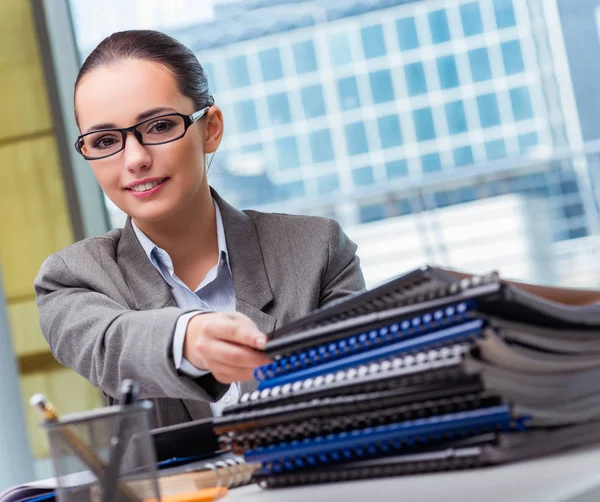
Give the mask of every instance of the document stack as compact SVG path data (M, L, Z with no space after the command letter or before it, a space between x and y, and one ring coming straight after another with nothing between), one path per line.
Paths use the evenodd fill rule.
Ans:
M243 396L239 404L226 410L213 424L222 444L262 467L253 476L265 488L467 468L510 462L554 453L600 441L600 304L589 303L578 290L536 287L505 282L495 273L485 276L462 276L434 267L423 267L375 288L346 297L272 333L265 351L274 361L256 370L259 390Z

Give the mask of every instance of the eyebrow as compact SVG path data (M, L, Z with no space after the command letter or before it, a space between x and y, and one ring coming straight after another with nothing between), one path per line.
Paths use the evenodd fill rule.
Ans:
M174 108L164 107L156 107L141 113L137 115L135 119L136 123L142 121L155 115L160 114L164 112L175 112ZM116 129L118 128L115 124L111 123L101 123L93 126L87 129L85 133L86 134L90 132L106 129Z

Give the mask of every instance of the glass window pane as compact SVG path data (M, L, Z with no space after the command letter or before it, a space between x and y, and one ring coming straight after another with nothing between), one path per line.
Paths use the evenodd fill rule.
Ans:
M340 106L341 110L347 110L356 108L360 106L360 102L356 77L349 77L338 80L337 84Z
M365 57L368 58L372 58L382 56L386 54L386 50L382 26L380 25L373 25L375 26L366 27L361 29L361 35Z
M418 141L424 141L434 139L436 135L432 112L430 108L425 108L413 111L413 117L415 128L416 137Z
M509 75L523 72L525 68L521 48L520 42L517 40L501 44L502 55L506 74Z
M304 180L297 181L283 184L277 186L278 191L280 200L285 200L293 198L303 197L305 194Z
M391 179L400 177L404 177L408 176L408 164L406 160L402 159L400 160L390 161L385 164L385 168L387 177Z
M512 0L493 0L494 6L494 10L496 21L497 27L500 29L515 26L516 24L515 12L513 7Z
M414 18L404 18L396 21L396 27L400 49L404 51L414 49L419 47L418 35Z
M253 100L248 100L239 102L233 104L234 115L236 122L238 132L246 132L258 129L258 125L255 104Z
M408 93L412 96L427 93L427 84L423 65L420 61L416 63L405 65L405 71Z
M510 89L510 96L512 107L514 117L516 121L524 120L533 118L533 110L528 87L521 87L521 88Z
M538 134L534 132L520 135L519 134L518 139L519 147L521 152L524 152L538 145L539 141Z
M213 94L217 91L217 87L215 78L215 74L213 64L205 61L202 65L205 75L207 79L210 92Z
M321 116L326 113L325 105L321 85L317 84L312 86L301 89L301 98L306 118L311 118Z
M478 1L461 5L460 10L461 17L464 35L468 37L479 34L483 32L483 24L479 5Z
M322 176L316 178L317 184L317 192L322 193L334 192L339 190L339 179L337 174L331 174Z
M388 115L390 116L381 117L377 120L380 138L381 138L381 144L382 148L388 148L402 145L402 137L400 123L399 119L397 115Z
M467 165L471 165L474 163L474 159L472 149L470 146L463 146L465 147L460 147L453 150L453 154L455 165L458 167L466 166Z
M282 78L283 74L279 50L278 48L271 48L273 49L264 50L259 52L259 59L262 75L264 81L270 81Z
M374 103L380 103L390 101L394 99L394 91L391 73L389 69L369 73L369 77Z
M433 44L442 43L451 40L449 27L447 17L445 10L439 10L428 13L428 17L432 40Z
M313 162L317 163L330 161L334 160L334 155L330 131L327 129L316 131L309 133L309 140L312 158Z
M481 126L485 128L495 126L500 124L500 115L496 95L492 93L492 94L483 95L477 97L477 103Z
M330 36L329 41L330 54L333 65L338 66L348 64L352 62L352 57L350 43L348 35L345 33L338 33Z
M353 181L355 185L366 185L373 184L375 180L374 181L374 176L373 171L371 166L364 166L366 167L357 168L352 170L352 175Z
M296 69L299 74L315 71L317 70L317 60L314 45L312 40L307 40L293 44L293 51Z
M437 65L441 88L445 89L457 87L459 84L459 80L455 57L452 55L438 58Z
M345 131L346 143L348 154L353 155L365 153L368 151L368 145L364 123L360 122L348 124L344 127Z
M441 159L439 153L435 152L430 154L424 155L421 158L422 171L426 173L430 172L434 172L441 171L442 167L441 163Z
M277 125L290 123L292 120L287 92L283 92L267 96L267 101L270 119L272 125Z
M494 160L506 157L507 156L505 144L504 140L500 139L501 140L496 140L485 143L486 155L488 160Z
M384 219L386 217L386 213L384 205L380 204L376 204L374 205L361 205L359 208L359 219L360 223L367 223Z
M473 81L478 82L488 80L492 78L492 74L488 51L486 48L473 50L468 52L469 59Z
M250 79L247 66L246 56L241 56L231 58L226 61L226 68L230 86L233 88L238 88L250 85Z
M461 100L445 104L445 110L447 119L449 134L458 134L466 132L468 128L463 102Z
M278 138L275 142L278 168L282 170L299 167L300 164L296 140L294 136L290 137Z

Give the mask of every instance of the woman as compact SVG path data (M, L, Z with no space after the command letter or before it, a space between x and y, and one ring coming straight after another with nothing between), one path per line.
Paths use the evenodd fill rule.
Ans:
M322 305L365 287L355 246L332 219L236 211L208 186L206 156L217 151L223 134L223 117L208 89L206 75L192 52L171 37L155 31L127 31L113 34L98 45L83 64L76 81L74 103L80 135L75 147L88 161L104 193L129 216L124 228L76 243L47 258L35 281L41 328L55 358L100 387L111 403L122 380L130 377L139 383L141 397L155 400L154 426L164 426L221 413L223 407L236 402L241 393L253 389L252 370L269 361L261 350L266 344L266 333L301 316Z

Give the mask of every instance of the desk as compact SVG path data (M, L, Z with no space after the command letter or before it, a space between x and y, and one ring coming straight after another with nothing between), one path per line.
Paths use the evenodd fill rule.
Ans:
M579 452L497 467L424 475L400 477L273 490L263 490L256 485L231 490L225 502L299 502L303 501L352 502L437 502L448 501L473 502L600 502L600 447Z

